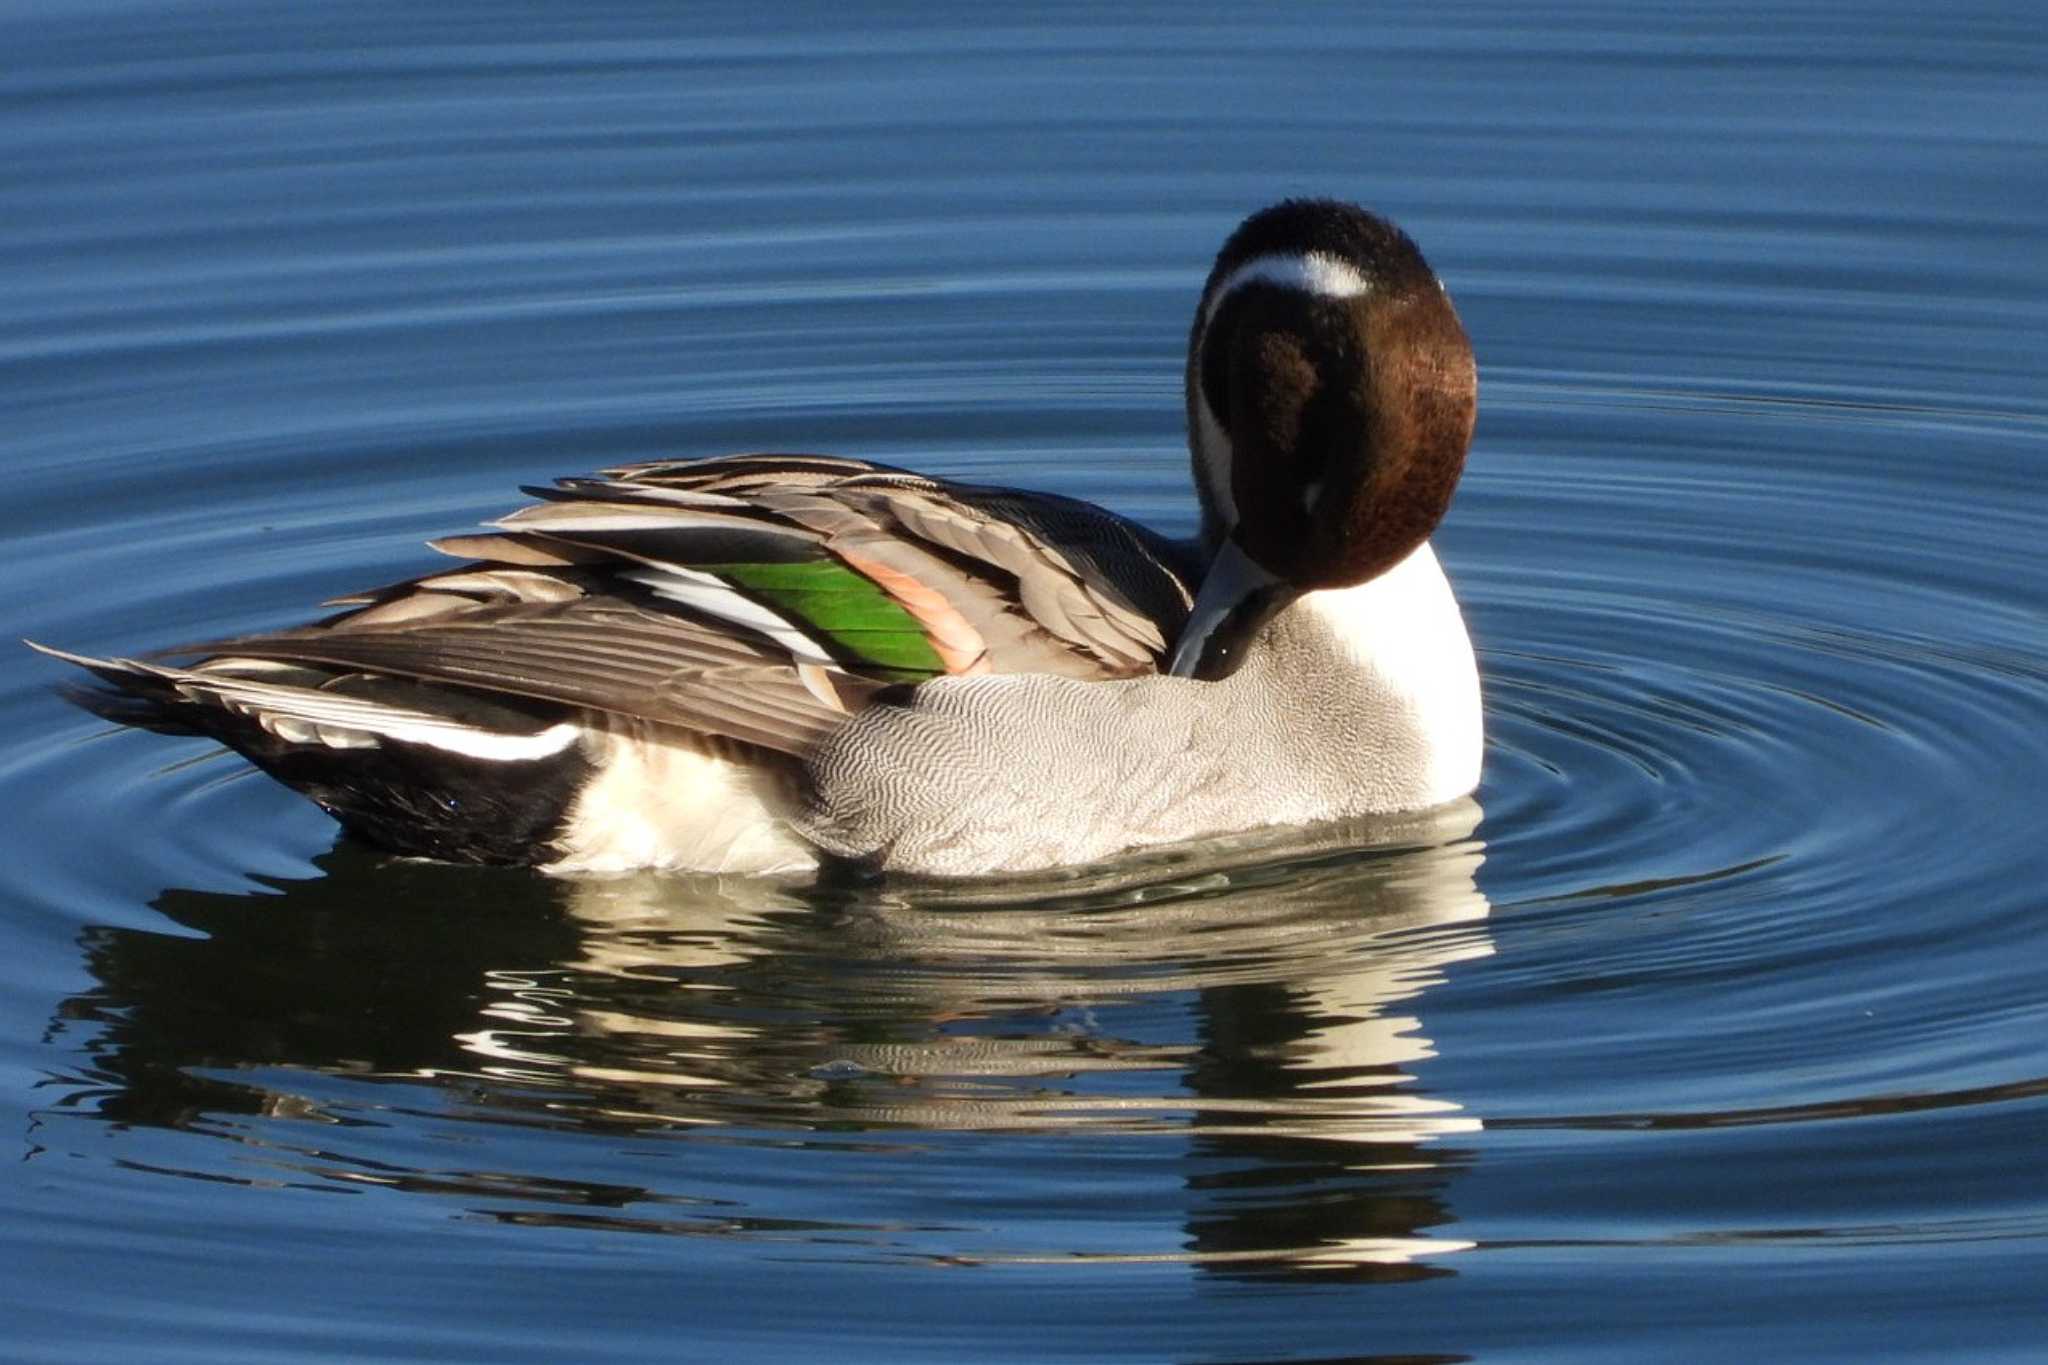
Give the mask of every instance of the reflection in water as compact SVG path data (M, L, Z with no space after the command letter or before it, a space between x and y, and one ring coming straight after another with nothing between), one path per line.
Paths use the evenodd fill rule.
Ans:
M1470 804L1404 824L1330 832L1322 842L1169 852L1084 877L1006 886L780 886L762 881L649 877L579 882L382 861L346 846L322 860L326 876L255 896L166 891L155 907L202 938L95 927L85 940L97 987L66 1004L67 1017L90 1022L89 1075L70 1101L108 1119L234 1139L205 1145L190 1174L233 1180L257 1147L267 1176L454 1194L499 1221L663 1231L806 1235L821 1208L756 1193L792 1149L825 1154L829 1175L876 1180L872 1163L917 1162L920 1183L952 1175L965 1186L1083 1181L1091 1208L1131 1208L1124 1232L1076 1237L1053 1208L890 1237L889 1245L952 1260L1190 1259L1212 1268L1417 1275L1414 1256L1468 1245L1429 1233L1452 1219L1442 1193L1459 1157L1439 1140L1480 1126L1453 1101L1423 1093L1408 1069L1432 1053L1411 1003L1451 962L1490 953ZM503 1167L448 1170L450 1129ZM577 1137L630 1142L633 1159L592 1161ZM907 1196L886 1207L898 1220L932 1213ZM1164 1209L1171 1237L1130 1236ZM679 1163L672 1139L707 1159Z

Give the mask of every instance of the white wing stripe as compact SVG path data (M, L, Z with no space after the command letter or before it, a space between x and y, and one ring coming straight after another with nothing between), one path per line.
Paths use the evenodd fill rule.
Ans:
M483 729L431 713L307 688L270 684L224 674L154 665L123 658L97 660L44 648L45 652L91 668L110 668L159 678L194 700L207 700L252 716L267 729L290 742L316 742L331 747L363 747L366 735L426 746L479 759L499 761L529 761L559 753L581 737L582 726L566 720L534 733L508 733Z
M670 564L626 571L620 577L647 586L659 596L766 635L785 649L800 662L832 666L835 661L819 644L782 617L741 594L714 575Z

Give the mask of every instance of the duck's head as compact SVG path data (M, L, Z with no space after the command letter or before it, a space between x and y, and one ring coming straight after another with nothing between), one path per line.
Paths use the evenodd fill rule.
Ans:
M1167 671L1207 680L1229 675L1260 628L1304 592L1363 584L1408 557L1439 524L1460 476L1475 418L1477 381L1470 343L1445 291L1411 239L1392 224L1348 203L1292 199L1252 215L1225 242L1207 281L1192 329L1186 381L1190 446L1212 561Z

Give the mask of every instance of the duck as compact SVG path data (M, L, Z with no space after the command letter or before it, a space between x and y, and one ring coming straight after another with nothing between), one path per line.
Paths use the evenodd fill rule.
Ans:
M1458 603L1430 543L1460 481L1476 417L1473 349L1446 290L1410 236L1384 217L1336 199L1290 199L1252 213L1224 241L1196 303L1185 364L1186 419L1200 533L1177 541L1103 508L1056 494L943 480L856 458L764 453L638 462L523 490L533 500L477 531L428 542L460 565L326 602L337 612L297 628L188 644L139 657L96 657L28 643L91 674L72 699L118 723L216 740L321 807L353 835L397 855L586 875L653 869L769 876L833 867L937 877L980 877L1094 864L1131 850L1252 830L1424 810L1466 797L1479 782L1483 743L1479 673Z

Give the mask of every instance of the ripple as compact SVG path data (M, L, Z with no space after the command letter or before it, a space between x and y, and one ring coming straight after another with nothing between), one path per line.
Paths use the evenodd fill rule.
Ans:
M2039 549L2044 541L2038 42L2029 15L1783 14L1588 13L1568 22L1382 12L1367 26L1258 14L950 26L880 10L769 29L746 10L575 9L156 10L104 4L9 18L0 128L17 175L0 239L13 632L114 652L299 620L319 598L425 568L418 541L499 513L520 484L618 462L757 446L822 449L1095 497L1176 533L1192 525L1178 395L1187 310L1218 237L1254 202L1309 189L1377 200L1417 232L1459 303L1485 367L1480 440L1441 546L1481 645L1490 746L1478 803L1428 820L1216 841L1064 877L981 885L769 886L686 878L577 882L395 862L340 844L319 812L196 742L106 731L47 692L57 668L22 652L1 672L5 1074L25 1119L9 1249L99 1343L148 1339L212 1359L223 1322L292 1323L262 1353L647 1355L683 1318L708 1351L817 1340L838 1355L1241 1358L1299 1354L1654 1354L1680 1323L1692 1352L1893 1350L1903 1303L1925 1339L2004 1350L2038 1292L2042 1204L2028 1179L2044 1112L2039 787L2048 681Z

